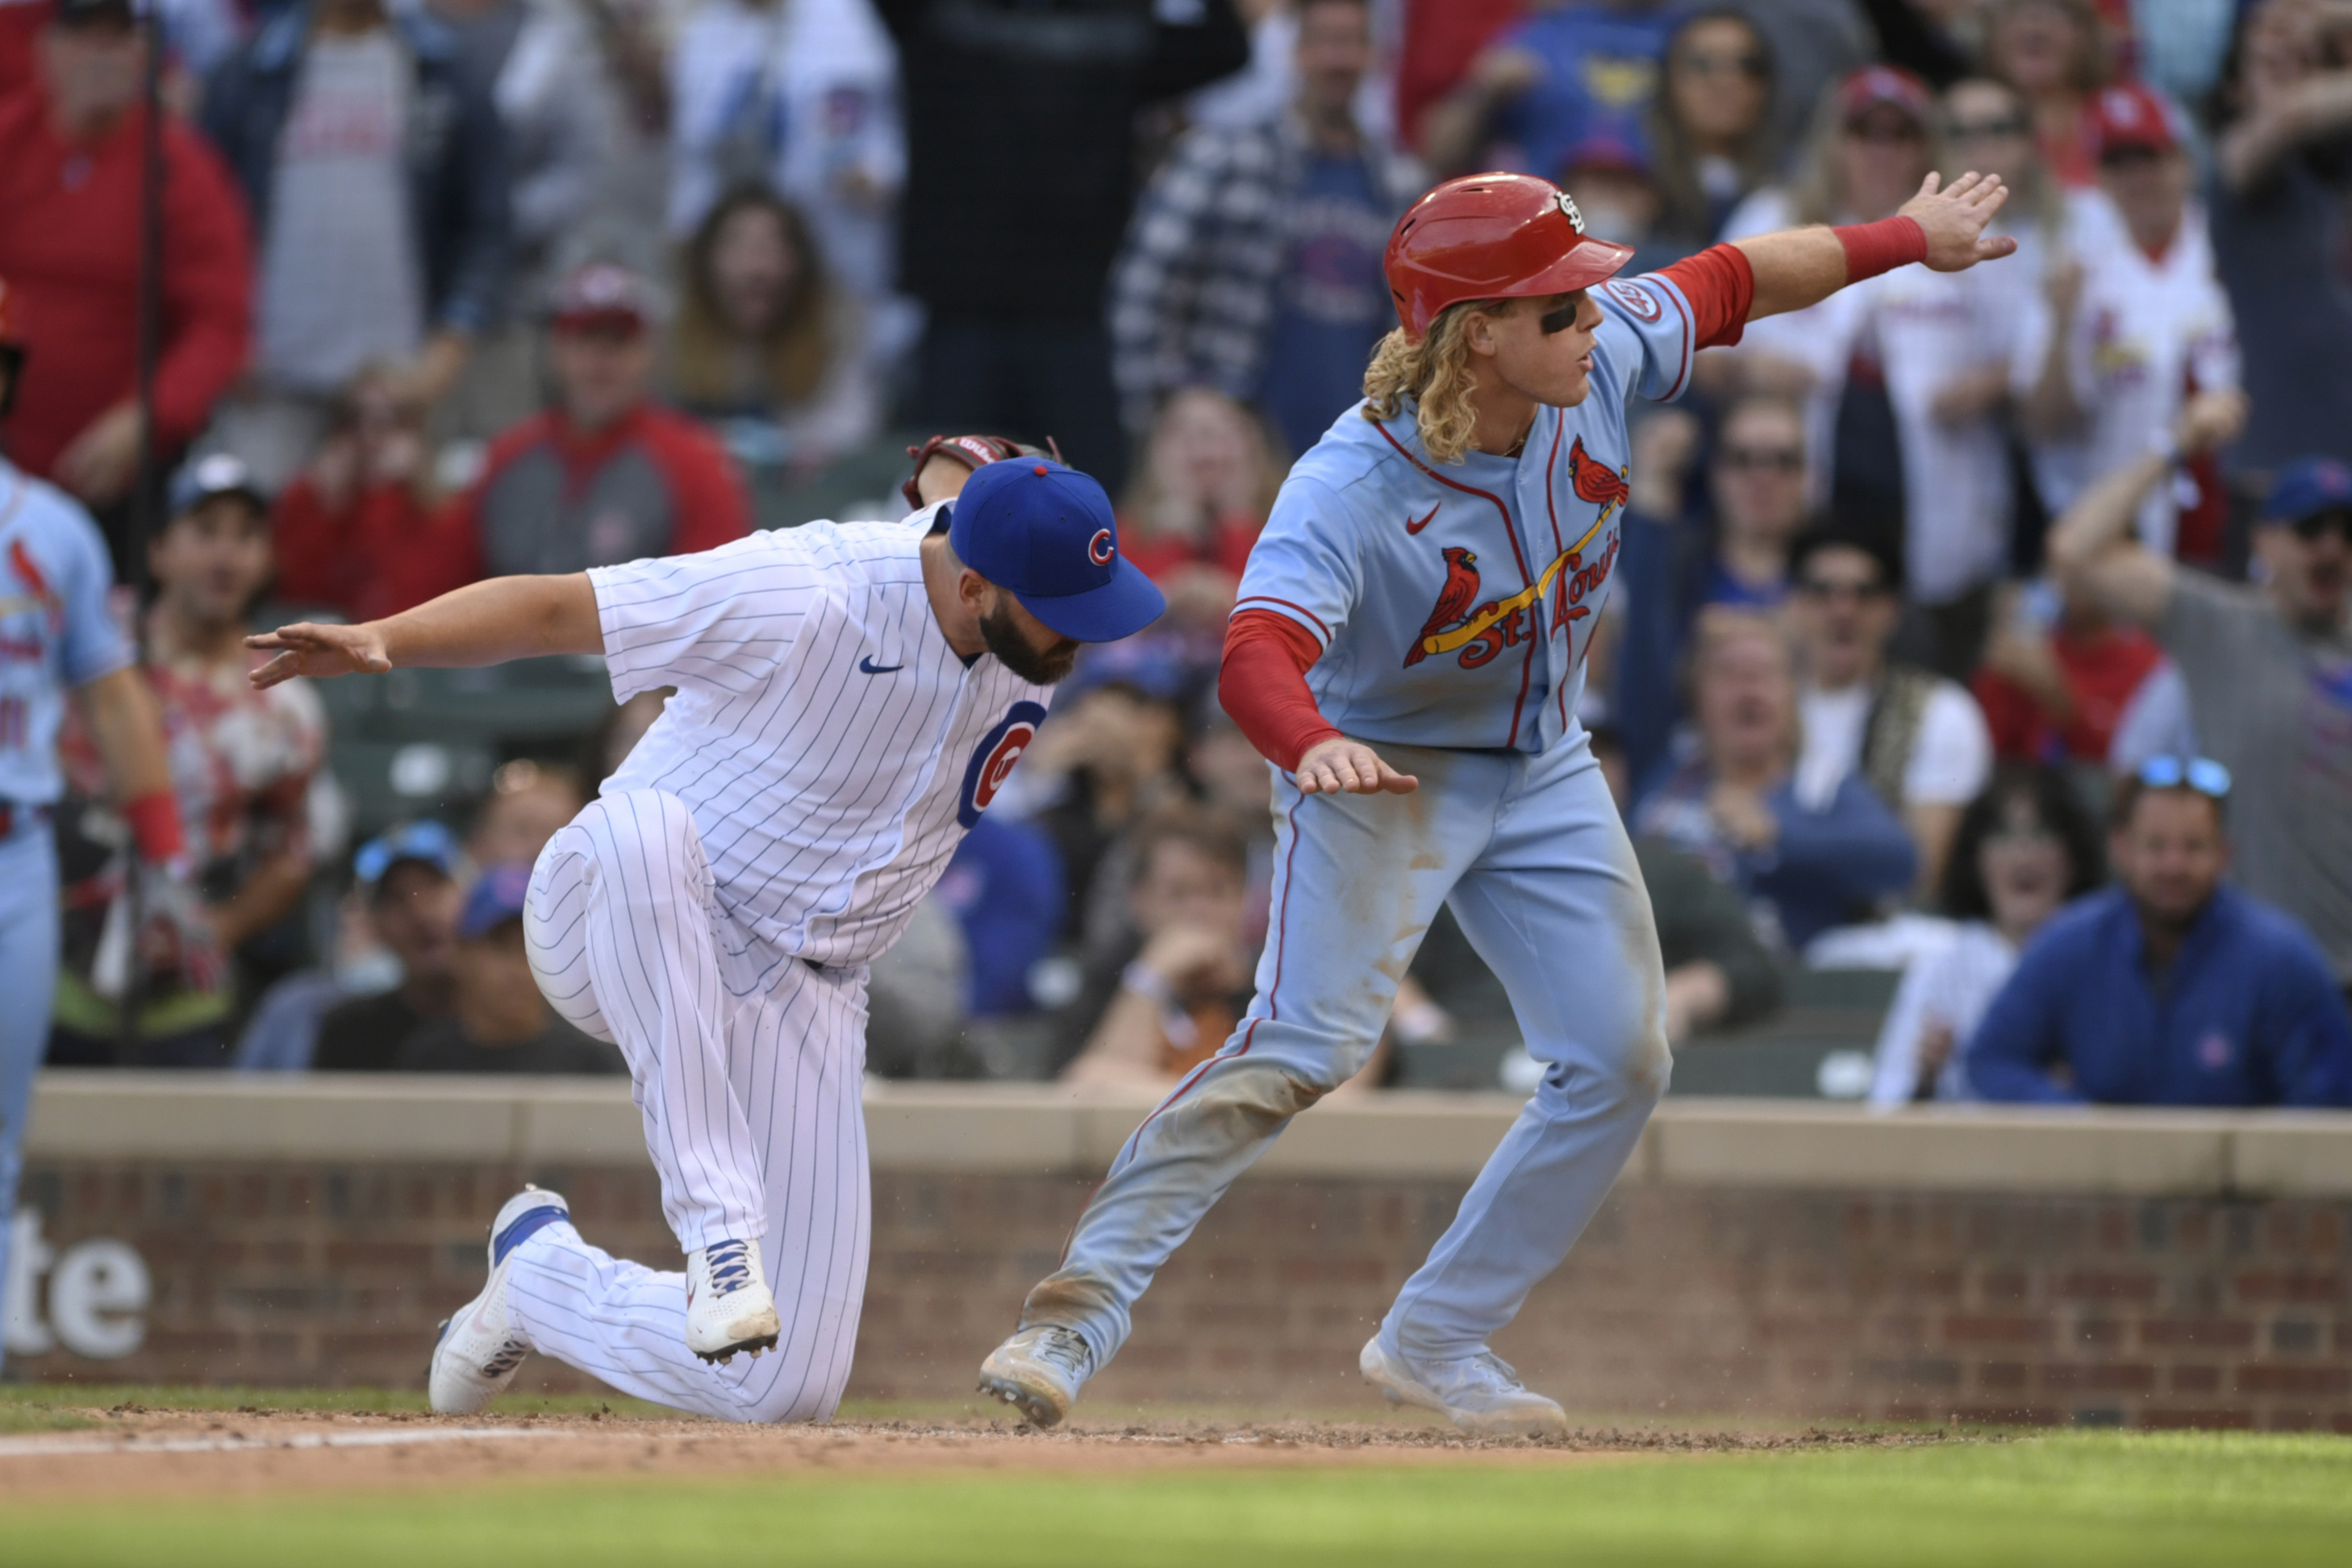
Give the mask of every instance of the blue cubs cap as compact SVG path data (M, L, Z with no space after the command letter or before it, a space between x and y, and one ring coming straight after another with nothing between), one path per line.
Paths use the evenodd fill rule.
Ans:
M449 828L436 820L423 819L396 826L363 845L354 857L353 870L359 883L371 887L380 883L395 865L413 861L428 865L446 877L455 875L459 855L458 840Z
M2262 512L2265 521L2294 522L2320 512L2337 510L2352 510L2352 468L2331 458L2309 458L2290 464L2278 474Z
M467 894L460 917L457 934L465 940L478 940L508 921L520 918L524 910L532 868L521 862L509 862L487 868Z
M1110 501L1097 480L1057 462L1022 457L988 463L974 471L952 504L949 531L950 545L962 563L1011 594L1045 626L1066 637L1086 642L1112 642L1140 631L1164 612L1166 601L1156 586L1119 552Z

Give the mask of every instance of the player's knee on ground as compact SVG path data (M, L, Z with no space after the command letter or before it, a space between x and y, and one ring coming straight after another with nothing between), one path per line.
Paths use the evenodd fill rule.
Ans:
M840 1401L840 1390L815 1383L804 1371L789 1370L801 1364L792 1356L771 1352L755 1363L743 1385L733 1391L734 1414L729 1418L746 1424L782 1424L831 1421Z

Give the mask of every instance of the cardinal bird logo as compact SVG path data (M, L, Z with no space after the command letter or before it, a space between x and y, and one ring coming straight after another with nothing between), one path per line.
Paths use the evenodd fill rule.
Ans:
M20 537L10 541L6 552L6 563L13 575L26 592L14 595L0 587L0 618L37 611L56 619L63 613L61 604L47 579ZM8 646L11 656L39 657L37 648L26 654L12 641Z
M1426 640L1464 619L1477 601L1481 583L1474 552L1461 547L1447 547L1443 552L1447 574L1429 619L1414 639L1403 661L1407 668L1424 658Z
M46 603L55 598L44 574L30 554L23 539L11 540L8 553L9 564L22 584L38 599Z
M1580 500L1602 506L1601 515L1604 519L1610 510L1622 505L1629 496L1629 484L1626 477L1587 455L1580 436L1573 444L1570 457L1572 488Z

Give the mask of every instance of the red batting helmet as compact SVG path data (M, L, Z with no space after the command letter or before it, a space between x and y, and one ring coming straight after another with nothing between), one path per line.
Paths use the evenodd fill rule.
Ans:
M1417 201L1399 221L1387 247L1382 266L1407 338L1418 342L1443 309L1467 300L1559 294L1588 288L1617 273L1633 255L1633 247L1590 237L1572 198L1548 181L1524 174L1490 173L1448 180Z

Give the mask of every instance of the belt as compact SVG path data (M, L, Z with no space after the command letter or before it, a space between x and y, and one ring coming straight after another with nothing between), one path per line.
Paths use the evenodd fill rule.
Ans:
M49 806L43 805L0 801L0 840L12 837L18 828L46 822L49 816Z

